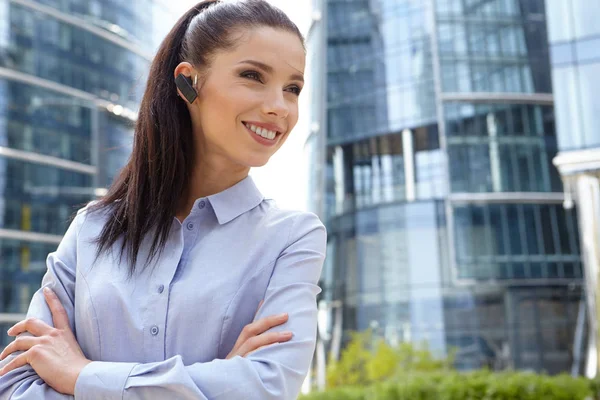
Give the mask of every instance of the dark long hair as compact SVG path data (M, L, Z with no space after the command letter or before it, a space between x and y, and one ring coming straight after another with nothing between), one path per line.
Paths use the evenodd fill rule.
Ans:
M210 69L211 56L220 51L232 49L237 45L235 32L263 26L281 29L297 34L303 44L304 40L298 28L282 11L263 0L224 1L206 0L197 4L181 17L163 41L151 65L147 84L136 122L132 154L105 196L90 207L90 212L101 210L108 211L110 215L97 239L97 256L109 249L122 237L119 260L126 252L129 265L129 278L134 275L139 250L146 235L151 235L152 243L144 268L164 248L175 216L182 199L188 195L191 174L195 159L191 118L184 100L178 97L174 77L175 68L183 61L189 62L200 72Z

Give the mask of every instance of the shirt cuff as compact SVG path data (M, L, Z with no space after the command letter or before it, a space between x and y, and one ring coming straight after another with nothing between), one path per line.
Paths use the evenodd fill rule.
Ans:
M86 365L80 374L76 382L74 395L77 400L114 399L122 399L125 384L132 370L139 363L111 362L96 362L95 361Z

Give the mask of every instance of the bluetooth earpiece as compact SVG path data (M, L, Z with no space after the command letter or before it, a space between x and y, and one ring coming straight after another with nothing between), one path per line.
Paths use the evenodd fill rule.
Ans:
M194 83L192 86L192 78L188 77L183 74L179 74L175 79L176 85L181 92L189 103L192 104L197 97L197 92L195 88L197 84L197 78L198 80L197 74L194 79Z

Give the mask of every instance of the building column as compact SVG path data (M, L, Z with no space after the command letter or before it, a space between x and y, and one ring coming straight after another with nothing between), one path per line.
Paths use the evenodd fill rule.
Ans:
M583 261L588 321L588 344L585 356L585 377L594 378L599 374L600 356L599 352L600 336L600 288L599 283L600 275L600 149L561 152L553 159L553 163L558 169L563 180L565 195L564 207L568 209L577 205L581 251Z
M599 284L600 262L600 251L599 247L600 239L599 229L600 217L600 183L597 177L585 174L577 177L574 186L577 204L580 232L582 257L585 271L585 281L589 321L589 335L585 375L591 378L598 376L600 356L598 346L600 342L600 328L598 322L600 318L600 288Z

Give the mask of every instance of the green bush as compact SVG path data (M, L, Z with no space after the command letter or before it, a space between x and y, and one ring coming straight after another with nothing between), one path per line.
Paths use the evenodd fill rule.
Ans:
M435 358L425 346L417 347L413 344L404 343L394 348L380 338L375 337L371 329L363 332L352 334L352 338L342 352L339 360L330 360L327 369L327 391L314 393L299 399L306 400L600 400L600 380L591 381L566 375L551 376L520 372L509 372L495 373L485 370L468 373L460 373L453 369L453 352L446 358Z
M302 400L541 400L578 400L595 399L597 395L596 391L597 383L589 381L583 378L574 378L566 375L552 376L515 372L494 373L486 371L477 371L472 373L444 372L423 372L409 373L392 382L378 383L369 386L359 387L338 388L301 397Z
M371 329L361 332L355 332L351 333L352 338L343 350L339 360L330 360L327 369L327 388L354 386L364 386L396 379L410 372L451 371L453 362L453 355L443 358L435 358L425 345L419 347L410 343L403 343L396 347L392 347L381 338L376 338Z

